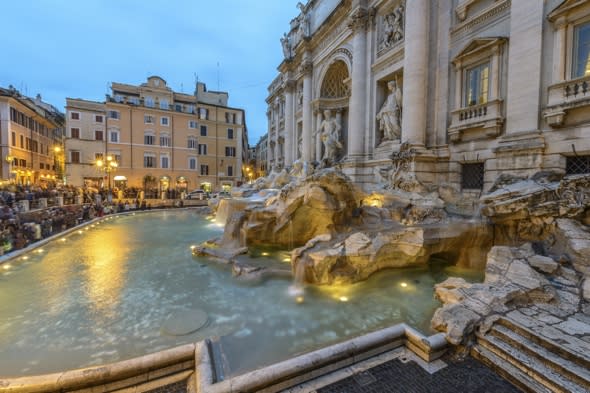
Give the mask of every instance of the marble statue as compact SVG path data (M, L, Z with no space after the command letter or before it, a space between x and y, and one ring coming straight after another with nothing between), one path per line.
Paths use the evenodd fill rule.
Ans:
M380 41L380 49L384 49L392 46L399 41L403 39L404 35L404 9L403 5L400 5L391 13L385 16L383 22L384 23L383 30L383 35Z
M341 126L337 118L332 118L331 110L324 110L324 118L320 124L317 131L320 135L320 138L324 146L324 153L321 160L326 160L334 161L342 147L339 136L340 136Z
M286 33L285 32L283 36L280 40L282 45L283 50L284 58L288 60L292 58L292 48L290 36Z
M306 12L305 5L300 2L297 4L297 8L299 8L301 12L301 14L299 18L299 29L301 33L301 37L304 38L309 37L311 34L310 17L310 13Z
M402 98L402 92L394 79L387 84L389 92L387 99L377 114L376 118L379 123L379 130L383 132L383 140L395 140L400 139L401 133Z

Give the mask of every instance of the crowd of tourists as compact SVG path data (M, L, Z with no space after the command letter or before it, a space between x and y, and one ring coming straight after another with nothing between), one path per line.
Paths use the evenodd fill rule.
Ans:
M144 199L120 199L114 203L109 203L105 192L89 189L84 189L68 186L51 188L29 187L11 185L0 190L0 255L24 248L30 244L73 227L81 223L108 214L136 210L144 210L151 209L151 205ZM182 201L173 206L182 206Z

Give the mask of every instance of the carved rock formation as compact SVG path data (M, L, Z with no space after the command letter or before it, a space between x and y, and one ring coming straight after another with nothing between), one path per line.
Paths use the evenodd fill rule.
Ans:
M489 320L498 314L505 314L518 307L530 304L534 304L553 314L577 312L581 299L579 274L564 265L560 265L550 258L536 254L531 244L528 243L520 247L494 246L488 256L484 283L470 284L459 278L451 278L435 286L435 294L445 305L436 311L431 322L432 328L446 333L448 341L455 345L464 344L478 326L484 328Z
M399 226L371 231L356 232L344 237L323 239L317 238L292 253L293 270L304 269L305 282L316 284L351 283L367 279L372 274L382 269L403 267L426 264L431 256L435 255L458 265L474 267L480 265L492 243L492 235L486 226L462 223L426 227L403 227Z

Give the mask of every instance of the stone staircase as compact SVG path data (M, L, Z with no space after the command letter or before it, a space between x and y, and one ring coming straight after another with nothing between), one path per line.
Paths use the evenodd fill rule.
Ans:
M537 329L533 330L508 317L501 317L485 335L477 334L477 344L472 350L472 355L484 363L525 392L590 392L590 353L581 350L575 351L563 345L562 339L557 336L549 338L542 334Z

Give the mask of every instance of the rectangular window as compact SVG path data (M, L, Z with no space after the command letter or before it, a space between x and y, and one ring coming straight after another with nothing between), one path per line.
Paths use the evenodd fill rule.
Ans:
M232 128L228 128L227 131L227 138L230 139L234 139L234 130Z
M110 142L114 143L118 143L119 141L119 132L117 131L110 131Z
M144 115L144 123L147 124L153 124L154 122L154 117L150 115Z
M70 162L74 164L76 164L80 163L80 152L78 151L71 151L70 154Z
M590 174L590 155L586 155L582 156L568 157L566 159L566 175L579 174Z
M20 148L24 148L24 136L22 135L20 135Z
M108 116L111 119L117 120L120 119L120 112L118 111L109 111Z
M11 133L12 146L16 146L16 133L14 132Z
M198 154L201 155L207 155L207 145L205 144L199 144L198 147Z
M182 105L180 104L175 104L175 111L177 112L181 112L182 110Z
M197 122L194 120L189 120L188 123L188 128L192 129L196 129L197 127Z
M482 190L484 183L484 163L470 163L468 164L462 164L461 167L462 171L461 174L461 184L463 189L470 190Z
M190 158L189 159L189 169L194 170L196 169L197 162L196 158L192 157Z
M152 97L148 96L146 97L145 98L145 106L148 107L154 107L154 101Z
M39 169L45 169L45 164L43 163L39 163Z
M590 22L576 27L574 31L574 47L573 78L584 77L582 76L590 75Z
M103 131L101 130L95 130L95 140L100 141L104 140L103 139Z
M95 115L95 122L98 123L103 123L103 116L101 115Z
M167 100L166 99L162 99L161 101L160 99L160 108L163 109L168 110L169 108L169 104Z
M482 104L486 103L488 100L489 74L489 63L485 63L466 70L466 78L465 87L466 85L464 100L464 106L468 106Z
M171 143L171 137L165 134L160 136L160 146L165 147L170 147Z
M233 166L228 166L227 169L227 176L233 176Z
M200 168L200 174L204 176L207 176L209 173L209 169L208 165L201 165Z
M169 124L169 118L167 117L161 117L161 125L164 126L168 126Z
M155 166L155 156L151 155L144 155L144 167L147 168L154 168Z
M187 141L187 148L192 149L197 149L197 139L193 137L189 137Z
M169 169L169 157L167 156L161 156L161 168L167 169L168 167Z
M79 120L80 118L80 113L76 112L71 112L71 119L74 120Z
M101 152L97 153L95 153L95 161L99 161L99 160L103 161L104 159L104 154Z
M139 97L132 96L134 97L128 97L128 102L133 105L139 105L140 102Z
M236 151L235 147L226 147L225 150L225 156L228 157L235 157L236 155Z
M144 144L147 145L153 145L154 143L154 139L155 139L154 135L146 134L148 135L144 135Z
M75 139L79 139L80 137L80 129L78 128L71 128L71 138Z
M199 118L202 119L207 120L209 112L207 108L199 108Z
M205 125L201 125L200 130L200 135L203 136L207 136L207 126Z

